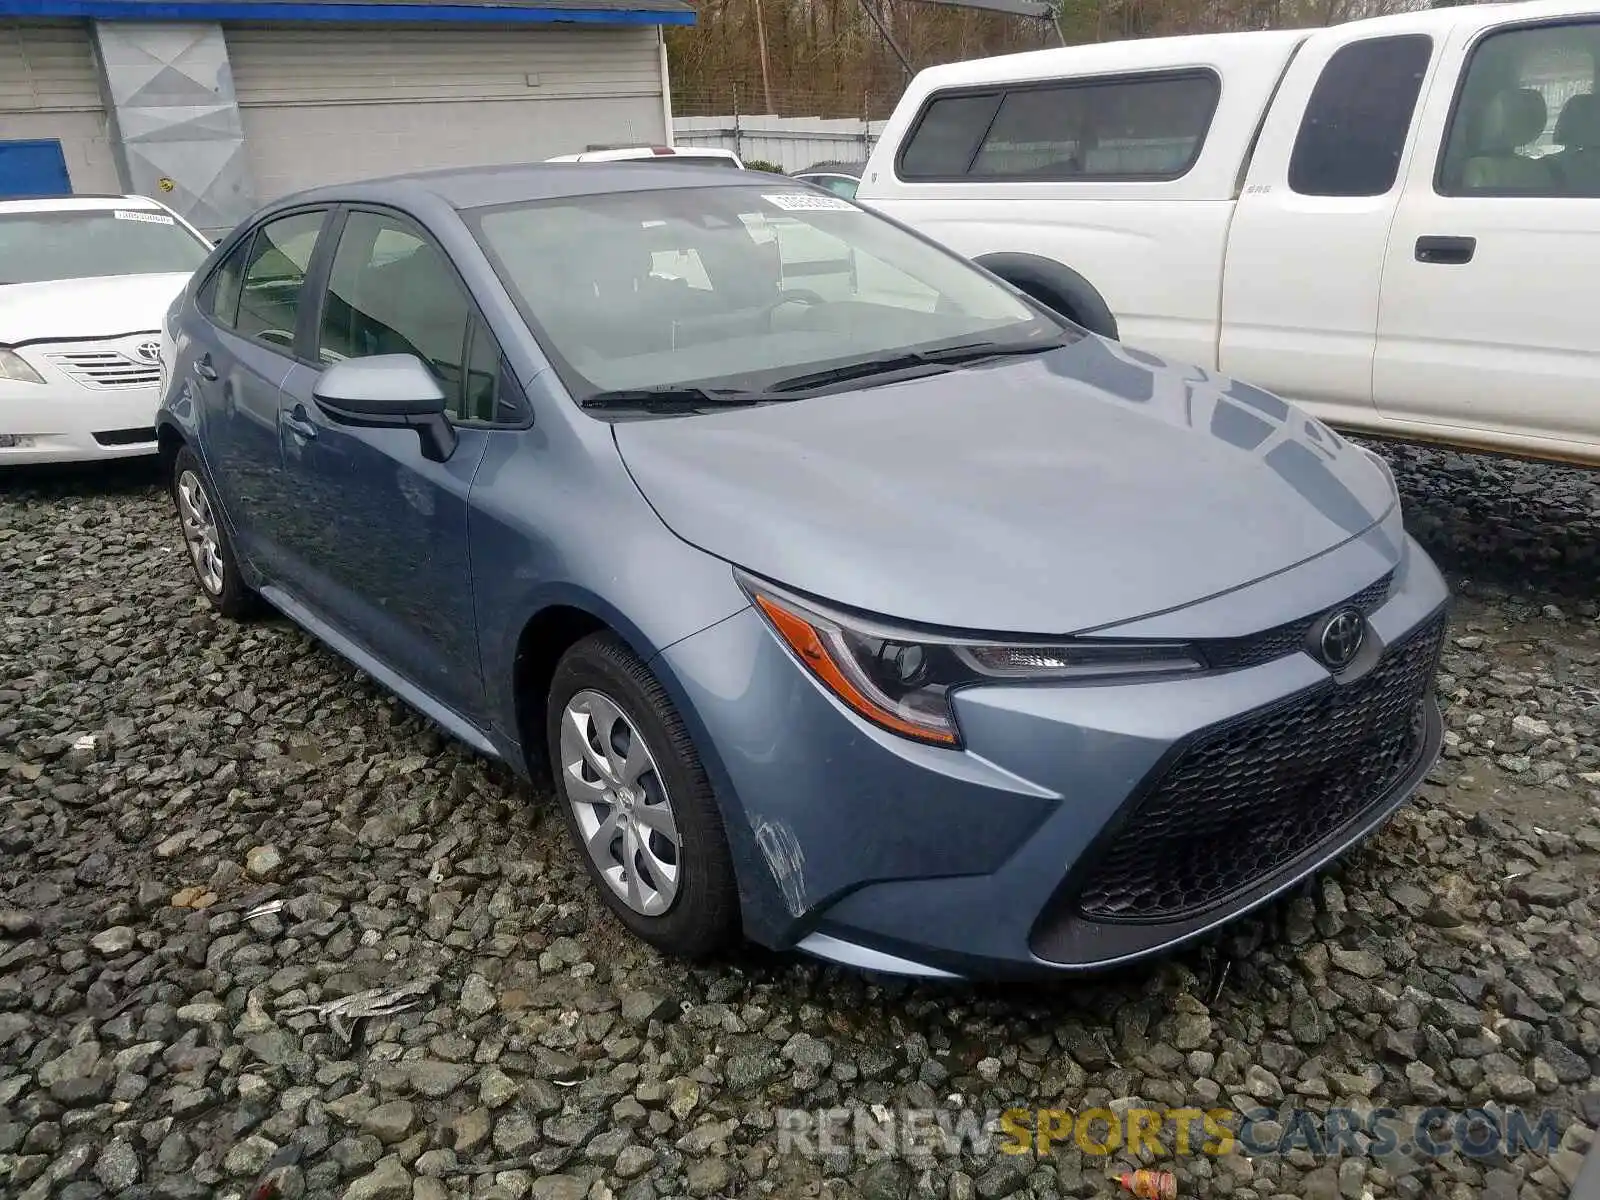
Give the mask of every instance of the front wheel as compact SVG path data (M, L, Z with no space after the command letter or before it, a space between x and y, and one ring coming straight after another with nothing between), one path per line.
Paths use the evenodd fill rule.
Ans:
M631 931L663 952L687 958L702 958L730 945L739 928L736 884L722 820L707 777L682 720L658 681L617 636L601 632L576 643L556 666L549 695L547 737L558 799L570 834L606 904Z
M184 445L174 459L171 488L184 541L196 579L204 596L215 609L226 617L240 619L257 614L263 607L261 599L242 579L231 544L212 499L213 490L198 457L190 447Z

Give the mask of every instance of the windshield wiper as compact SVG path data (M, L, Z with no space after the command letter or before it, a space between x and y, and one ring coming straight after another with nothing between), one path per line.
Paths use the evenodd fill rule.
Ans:
M751 406L763 402L759 394L731 389L720 389L689 386L663 386L601 391L580 400L580 407L587 409L638 409L651 412L670 413L687 413L715 407Z
M950 364L977 361L998 357L1031 355L1058 349L1068 343L1058 337L1033 341L1005 342L975 342L921 352L922 359L929 363Z
M823 386L902 371L930 364L930 360L915 352L884 355L780 380L764 389L769 393L783 393L804 391Z
M901 372L924 366L948 366L999 357L1029 355L1057 349L1066 344L1059 337L1044 340L1021 342L973 342L928 350L891 353L781 380L769 386L765 391L772 393L798 392L845 382Z

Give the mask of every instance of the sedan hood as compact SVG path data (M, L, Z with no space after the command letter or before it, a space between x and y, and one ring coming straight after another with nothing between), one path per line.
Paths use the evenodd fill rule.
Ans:
M0 344L11 346L41 340L114 337L127 334L159 331L168 308L190 278L189 272L118 276L0 285Z
M956 629L1039 634L1081 632L1180 607L1276 574L1338 546L1378 522L1396 501L1388 477L1367 455L1300 411L1258 389L1088 336L1059 351L855 391L700 416L625 421L614 426L619 450L638 485L665 523L684 540L769 579L838 604L896 619Z

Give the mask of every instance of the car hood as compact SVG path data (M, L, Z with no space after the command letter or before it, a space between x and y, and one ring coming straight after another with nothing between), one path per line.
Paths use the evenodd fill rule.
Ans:
M841 605L911 622L962 629L1041 634L1081 632L1180 607L1251 583L1331 550L1377 523L1396 501L1388 477L1367 455L1300 411L1259 389L1092 337L1060 350L856 391L699 416L624 421L614 427L619 451L641 490L666 524L686 541L762 576Z
M118 276L0 285L0 344L13 345L42 340L109 337L159 330L168 307L189 280L190 272Z

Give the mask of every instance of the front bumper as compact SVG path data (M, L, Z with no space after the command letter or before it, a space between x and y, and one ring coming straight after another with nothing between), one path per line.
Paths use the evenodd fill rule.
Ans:
M1369 835L1413 793L1437 757L1442 728L1430 687L1449 592L1421 548L1391 528L1388 554L1399 560L1389 598L1368 614L1369 629L1387 649L1363 679L1373 678L1411 645L1410 694L1358 728L1350 753L1313 773L1315 728L1301 709L1337 686L1309 654L1294 652L1245 669L1129 685L980 687L959 693L955 704L967 746L960 752L919 745L869 726L846 711L791 660L757 614L749 610L666 650L657 665L678 693L720 793L739 874L747 931L754 940L872 969L937 976L1028 976L1107 968L1170 949L1257 907ZM1188 862L1188 892L1145 879L1142 886L1118 887L1120 872L1136 883L1140 821L1153 819L1149 804L1178 767L1200 768L1185 786L1215 785L1217 771L1235 770L1236 795L1249 793L1255 765L1249 728L1242 760L1209 761L1199 752L1228 738L1228 731L1288 711L1301 716L1274 734L1291 759L1278 784L1305 775L1286 803L1301 806L1311 833L1276 857L1262 855L1252 822L1268 810L1246 806L1217 826L1215 794L1186 809L1169 787L1164 812L1195 818L1214 846L1236 845L1244 870L1228 859L1217 881ZM1360 796L1336 795L1349 764L1366 760L1366 737L1392 733L1403 719L1409 732L1372 749L1390 756ZM1344 553L1351 564L1378 562L1372 546L1353 545ZM1325 597L1329 608L1356 587ZM1166 848L1183 844L1166 829Z
M133 361L127 345L149 340L138 336L109 343L67 343L27 346L17 351L43 379L44 383L24 383L0 378L0 467L26 463L54 463L127 458L157 453L155 416L160 398L156 366ZM91 369L79 369L76 377L61 365L70 355L95 364Z

